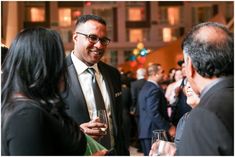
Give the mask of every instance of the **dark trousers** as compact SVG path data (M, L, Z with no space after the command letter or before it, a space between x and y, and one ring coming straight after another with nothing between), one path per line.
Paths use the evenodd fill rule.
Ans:
M144 154L144 156L149 156L149 152L151 148L151 139L140 139L141 146Z

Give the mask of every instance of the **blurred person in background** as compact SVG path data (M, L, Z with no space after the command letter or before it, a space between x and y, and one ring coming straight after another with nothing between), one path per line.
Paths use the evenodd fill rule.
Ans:
M169 83L175 82L175 78L174 78L176 70L176 68L171 68L169 71L168 75L168 79Z
M123 125L122 123L124 129L125 143L126 147L129 148L131 141L131 130L132 125L131 121L130 108L132 103L130 87L129 85L130 85L129 80L126 75L121 75L122 87L122 97L123 113Z
M138 129L139 137L143 151L145 156L148 156L151 147L151 143L152 131L158 129L162 129L168 131L169 136L174 136L175 132L175 128L168 120L167 112L166 109L167 105L165 97L163 91L160 86L159 83L163 78L163 72L164 72L160 64L153 64L149 66L147 70L148 78L146 82L140 91L138 98L139 112L139 118Z
M131 83L131 95L132 99L131 114L136 116L137 118L138 116L138 106L137 104L138 100L138 96L139 92L143 86L146 81L146 69L144 68L138 68L136 72L136 76L137 80L132 82Z
M134 135L133 133L134 142L136 146L138 152L142 152L142 151L139 139L138 138L138 132L136 131L138 128L139 111L138 98L139 93L141 89L146 81L146 69L144 68L138 68L136 72L136 76L137 80L132 82L131 83L131 95L132 103L130 111L131 116L132 115L134 119L133 125Z
M167 93L166 93L165 97L166 95L171 111L170 120L176 127L177 125L179 120L184 114L188 112L192 109L190 105L186 103L186 96L184 92L186 75L185 72L185 64L183 60L179 60L181 61L178 61L178 65L182 68L176 74L178 80L173 84L173 89L172 87L171 92Z
M160 150L160 142L161 142L161 145L164 145L164 148L159 152L160 154L170 156L175 155L176 150L179 145L182 134L184 129L185 123L190 115L190 112L187 112L182 116L177 125L175 138L174 140L174 144L173 142L165 141L159 141L155 142L151 147L151 149L149 155L152 156L159 148ZM185 87L184 92L187 98L187 104L188 104L193 108L194 108L199 104L200 100L199 95L198 95L194 92L190 86L190 85L186 80L185 82Z
M176 81L174 81L168 85L166 91L165 96L169 103L170 101L172 96L170 96L174 94L174 92L175 88L179 86L176 82L179 82L177 81L182 80L183 76L181 69L175 69L174 80Z

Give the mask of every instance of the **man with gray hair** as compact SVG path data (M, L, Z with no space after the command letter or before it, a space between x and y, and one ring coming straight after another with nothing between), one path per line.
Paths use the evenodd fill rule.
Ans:
M146 81L145 79L146 75L146 69L144 68L139 68L138 70L137 68L136 75L137 80L132 82L131 81L131 86L132 102L132 110L133 114L136 114L134 115L138 114L137 111L137 101L139 92L141 89L143 85Z
M134 128L133 130L137 130L138 126L139 111L137 101L138 103L138 96L141 89L146 81L146 69L144 68L138 68L136 72L136 78L138 79L132 82L131 83L131 89L132 105L130 110L130 114L134 117L135 121ZM134 137L136 141L136 146L139 152L142 152L141 145L140 147L140 142L138 140L138 133L135 131Z
M144 79L146 75L146 69L144 68L139 68L138 70L137 68L136 76L137 74L136 78L137 76L137 80Z
M233 34L224 26L220 24L211 22L207 22L195 26L184 39L182 45L184 56L187 78L191 86L196 93L200 95L200 102L198 106L191 111L183 132L181 140L177 149L176 155L228 155L234 155L234 77L233 79L234 71L234 41Z

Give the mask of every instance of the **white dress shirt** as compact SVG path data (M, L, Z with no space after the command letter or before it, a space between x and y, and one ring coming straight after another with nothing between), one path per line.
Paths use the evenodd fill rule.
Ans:
M96 107L95 100L91 83L92 75L88 72L86 71L88 67L89 68L94 68L96 72L95 71L95 76L102 95L104 100L106 111L107 112L110 129L112 140L111 144L113 147L114 140L113 142L112 128L111 111L110 104L110 100L108 92L106 88L106 85L102 75L101 74L98 68L97 64L95 64L92 66L88 66L76 57L72 51L71 56L71 58L75 67L80 84L85 98L89 114L90 118L90 119L94 119L96 116Z

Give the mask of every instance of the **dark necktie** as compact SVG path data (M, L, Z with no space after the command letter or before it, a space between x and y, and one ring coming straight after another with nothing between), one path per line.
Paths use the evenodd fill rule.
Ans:
M87 70L92 76L92 87L94 95L96 107L97 110L106 110L105 107L104 100L97 82L95 75L95 69L93 68L88 68ZM109 149L111 148L111 144L110 131L108 126L107 133L106 135L105 135L99 140L101 144L105 146L108 150Z
M92 76L92 87L94 95L96 107L97 110L105 110L105 106L102 94L101 93L100 89L97 82L95 75L95 69L93 68L89 68L87 69L88 71Z

